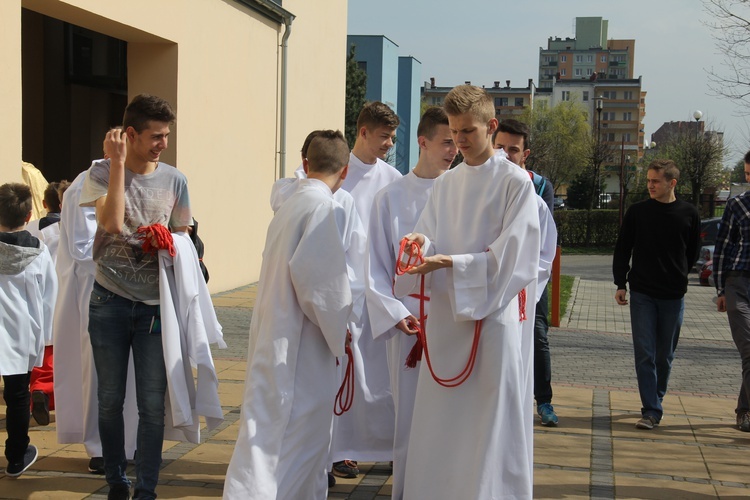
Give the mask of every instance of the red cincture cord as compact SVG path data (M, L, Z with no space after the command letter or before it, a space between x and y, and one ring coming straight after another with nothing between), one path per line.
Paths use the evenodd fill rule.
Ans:
M142 246L142 250L146 253L156 253L161 249L166 249L173 258L176 254L172 235L168 228L159 223L148 226L142 226L137 229L137 233L143 241Z
M481 320L476 321L471 353L464 369L455 377L448 379L444 379L437 376L433 368L430 357L424 328L426 320L425 309L425 294L424 275L420 276L420 326L412 325L417 331L417 342L407 358L407 366L416 367L416 361L421 359L423 350L428 367L433 378L439 385L446 387L457 387L467 380L471 374L475 364L482 324ZM414 242L410 242L405 238L401 240L396 271L396 275L403 275L409 270L423 263L423 259L420 246ZM408 260L404 263L402 259L408 244L411 251Z
M341 385L336 395L334 409L334 415L340 416L351 408L354 396L354 362L353 353L351 347L351 334L347 329L347 340L345 350L348 362L345 371L345 375Z

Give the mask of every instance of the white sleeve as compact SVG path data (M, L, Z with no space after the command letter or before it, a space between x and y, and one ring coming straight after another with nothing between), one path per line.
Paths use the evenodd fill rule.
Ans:
M538 202L540 229L540 248L539 271L537 281L536 303L539 301L544 290L551 275L551 268L556 254L557 238L557 234L556 225L553 217L545 202L537 195Z
M373 337L378 338L387 333L386 339L394 334L393 327L400 321L411 314L401 301L394 297L394 282L396 263L396 256L393 251L393 245L394 237L393 233L392 215L385 196L377 196L373 205L369 227L369 241L367 253L368 285L366 289L368 308Z

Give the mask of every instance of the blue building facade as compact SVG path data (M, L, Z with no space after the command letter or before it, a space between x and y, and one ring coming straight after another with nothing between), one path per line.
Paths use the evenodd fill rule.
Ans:
M383 35L347 35L347 48L354 46L356 61L367 74L367 82L366 101L382 101L393 109L399 116L401 123L397 131L397 142L386 160L403 173L409 172L416 164L418 157L418 146L416 142L416 131L420 116L421 63L411 56L398 57L398 45Z

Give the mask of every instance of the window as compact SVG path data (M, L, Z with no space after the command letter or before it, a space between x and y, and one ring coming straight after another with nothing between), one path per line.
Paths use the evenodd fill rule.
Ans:
M580 68L575 68L574 70L575 76L582 76L582 69Z
M633 98L633 92L631 91L625 91L624 94L623 98L626 100L632 100Z
M575 58L575 62L577 62L578 63L583 62L583 56L581 55L576 55Z
M587 55L587 62L591 63L592 61L593 63L593 55Z
M508 98L506 97L502 97L500 98L496 98L496 106L508 106ZM498 103L499 100L499 105Z
M600 60L601 63L606 63L607 61L607 55L601 55Z
M624 112L623 115L623 120L627 121L631 121L632 119L632 112Z
M587 76L591 76L593 71L592 68L587 68L586 70L586 74Z
M496 98L498 97L494 98L494 103L496 107L497 107L501 106L501 98Z
M629 133L625 133L622 135L624 142L630 142L631 140L631 134Z
M570 101L570 91L562 91L562 101Z
M560 73L561 76L566 76L566 68L561 68Z
M521 97L516 97L515 99L514 106L519 107L523 107L524 105L524 99Z
M589 100L589 91L583 91L582 94L582 101L584 102L588 102Z
M560 57L560 61L563 62L567 62L567 55L561 55Z
M611 120L615 120L615 112L603 112L602 115L602 120L607 120L607 121Z
M617 95L616 91L604 91L603 93L603 97L607 99L614 99L618 98L615 96Z
M615 133L607 133L603 134L603 139L606 141L610 142L614 142L615 140Z

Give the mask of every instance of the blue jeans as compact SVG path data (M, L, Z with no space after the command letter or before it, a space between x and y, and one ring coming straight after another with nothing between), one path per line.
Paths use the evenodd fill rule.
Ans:
M129 359L132 351L136 384L136 397L139 417L137 434L136 483L134 498L154 498L160 469L164 430L166 377L160 328L152 332L153 319L159 316L159 306L132 301L107 290L95 282L91 296L89 310L89 331L98 381L99 428L107 482L112 486L131 486L126 474L127 459L125 455L123 409Z
M643 416L653 416L659 422L663 416L662 401L666 393L672 363L677 345L684 312L684 298L676 299L657 299L641 293L630 291L630 308L636 372L642 407L641 411Z
M536 305L534 333L534 393L537 406L546 403L551 403L553 394L551 383L551 363L548 336L548 295L546 287L539 301Z

